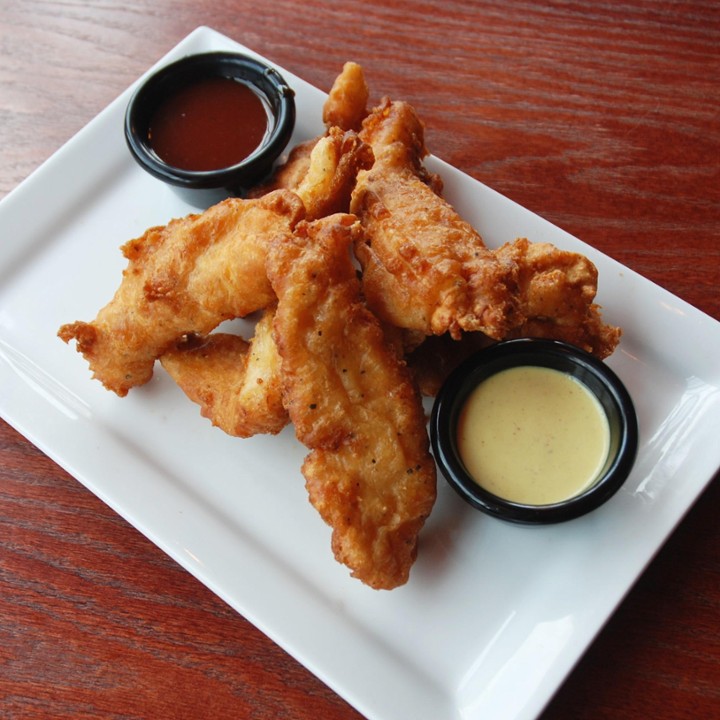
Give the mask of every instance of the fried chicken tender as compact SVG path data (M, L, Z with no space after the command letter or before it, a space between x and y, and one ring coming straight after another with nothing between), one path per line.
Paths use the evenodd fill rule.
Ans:
M311 150L307 172L294 190L304 203L308 221L341 212L348 212L351 194L354 189L358 172L372 166L373 156L370 147L361 141L354 131L343 131L334 126L328 130L328 134L320 139Z
M514 263L518 269L518 294L520 315L524 318L523 322L509 333L508 337L541 337L565 341L580 347L601 359L608 357L620 342L621 329L607 324L602 319L599 306L594 303L597 291L598 272L593 263L581 254L561 250L549 243L530 243L526 238L520 238L511 243L507 243L495 251L496 257Z
M58 334L66 343L75 338L78 350L86 358L95 377L107 388L124 397L132 387L146 383L152 377L154 362L179 338L189 333L207 334L223 320L245 316L274 302L275 297L265 272L266 251L271 240L289 238L295 225L304 215L304 208L299 198L291 192L278 191L256 200L227 199L202 213L171 221L167 226L150 228L142 237L127 242L121 249L128 263L115 296L90 323L79 321L61 326Z
M580 347L601 359L608 357L618 345L621 335L621 329L605 323L602 319L599 306L595 302L598 275L597 269L589 259L577 253L561 250L549 243L530 243L526 238L520 238L495 250L495 255L517 267L517 294L520 323L509 331L505 339L520 337L538 337L565 341ZM463 333L461 340L454 340L448 335L427 338L407 355L407 360L423 395L434 396L450 372L465 358L494 342L481 332Z
M375 589L390 589L406 583L417 552L417 536L434 504L436 493L436 467L431 455L420 396L404 364L384 338L379 322L362 301L360 286L349 249L360 228L351 215L334 215L313 223L300 223L290 243L274 243L267 257L268 274L279 300L273 332L281 356L285 403L299 440L311 450L302 467L311 503L333 529L332 546L336 559L351 569L352 575Z
M362 66L349 60L344 65L340 74L334 82L323 108L323 121L327 127L335 126L345 130L360 131L363 121L368 113L369 89L366 82Z
M497 257L486 247L478 233L437 193L439 181L424 170L421 161L426 153L423 124L408 103L385 101L365 119L360 137L373 149L375 161L370 171L360 171L349 209L360 219L364 232L355 243L355 252L363 270L363 286L368 305L380 319L395 326L434 335L448 332L457 339L463 331L481 331L496 339L504 337L516 321L513 266Z
M340 212L347 212L359 170L370 167L374 158L369 146L362 142L354 131L344 131L337 127L331 127L324 137L297 146L291 153L286 164L281 165L267 184L252 191L251 197L259 197L272 190L281 188L294 191L301 199L306 209L306 219L311 220Z
M268 181L252 190L248 197L259 197L273 190L280 189L292 190L301 198L306 208L306 219L311 220L340 212L347 212L351 195L359 170L369 168L373 161L373 154L369 146L360 140L357 133L367 112L368 89L361 66L355 63L347 62L336 80L323 107L323 119L326 125L326 133L299 144L291 151L286 162L278 167Z
M202 416L211 420L212 424L230 435L245 438L258 434L277 434L287 425L289 418L283 404L279 354L272 336L272 326L275 312L272 306L265 309L255 328L254 336L248 342L238 335L218 332L204 337L188 335L160 357L161 364L190 400L200 405Z

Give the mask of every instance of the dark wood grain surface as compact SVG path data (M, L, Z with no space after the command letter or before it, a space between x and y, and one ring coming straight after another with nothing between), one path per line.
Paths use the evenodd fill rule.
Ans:
M85 1L0 0L0 196L6 195L151 65L198 25L211 25L326 90L347 58L361 62L376 91L412 101L427 123L430 151L673 292L716 319L720 317L720 10L716 2L574 2L367 0L363 3L221 0ZM7 718L135 718L357 719L358 713L128 525L4 422L0 422L0 716ZM717 520L720 492L717 476L630 593L544 712L542 720L611 719L691 720L720 717L720 528ZM13 242L0 226L0 243Z

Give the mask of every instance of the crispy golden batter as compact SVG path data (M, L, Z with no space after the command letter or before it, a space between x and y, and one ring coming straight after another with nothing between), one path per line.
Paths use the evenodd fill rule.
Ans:
M272 239L289 237L294 226L305 215L302 203L292 192L279 191L257 200L228 199L202 213L171 221L167 226L151 228L141 237L124 244L122 251L129 262L115 296L90 323L80 321L61 326L58 334L65 342L76 339L78 349L88 361L95 377L109 389L123 397L131 387L146 383L152 375L154 362L180 337L189 333L206 334L226 319L245 316L274 302L274 294L265 273L265 257L268 244Z
M594 302L597 289L597 269L587 258L579 254L561 250L548 243L531 243L526 239L520 238L495 250L496 256L516 267L518 314L518 325L509 330L505 339L520 337L540 337L565 341L578 346L602 359L610 355L619 343L622 330L603 322L599 308ZM492 343L491 339L483 334L470 332L455 341L447 335L428 338L406 356L423 395L434 396L449 373L467 356Z
M308 221L340 212L348 212L351 194L354 189L358 172L371 166L373 159L372 150L352 131L342 131L338 128L330 128L327 134L316 143L311 152L307 172L294 190L304 203Z
M290 155L287 163L279 167L267 184L252 191L251 197L259 197L270 191L281 188L294 191L300 198L306 209L306 219L311 220L339 212L345 212L349 209L350 198L359 170L370 167L373 159L372 150L352 131L345 131L333 126L323 137L298 146Z
M278 297L275 337L282 360L285 402L298 437L311 451L302 465L310 500L333 531L332 545L336 558L352 570L352 574L371 587L390 589L406 582L417 550L417 536L435 501L437 472L429 448L421 399L406 369L384 337L379 322L361 301L360 287L349 249L358 227L351 215L335 215L312 224L300 223L291 243L274 243L268 256L268 274Z
M311 154L320 137L316 137L298 144L292 148L285 162L277 166L271 176L264 182L250 189L246 195L250 198L258 198L278 189L293 190L299 187L309 170Z
M187 336L159 358L163 366L190 400L201 406L201 415L228 434L244 438L263 433L278 434L290 421L282 400L282 386L280 374L280 358L271 333L275 307L268 307L256 325L254 334L249 342L237 335L218 332L205 337Z
M369 90L365 78L363 69L359 64L350 61L345 63L341 72L334 82L323 109L323 121L327 127L335 126L345 130L360 131L364 119L368 113Z
M250 191L249 197L259 197L273 190L285 189L295 191L303 201L306 208L306 219L311 220L339 212L347 212L351 193L354 187L358 170L370 168L373 160L372 150L358 138L357 133L367 112L368 91L361 66L348 61L336 80L324 105L323 117L326 127L325 135L313 138L297 145L290 153L286 162L278 166L268 181Z
M437 335L449 332L457 339L463 331L481 331L494 338L503 338L515 321L516 312L512 290L513 268L496 257L486 248L477 232L436 192L438 183L422 169L421 160L425 153L423 126L411 106L406 103L385 101L365 121L361 136L373 149L376 161L370 171L360 172L351 203L351 211L359 217L365 234L355 244L355 251L363 269L363 287L370 308L384 321L395 326Z
M541 337L565 341L574 344L603 359L613 352L620 340L621 330L603 322L599 308L594 302L596 296L598 275L596 268L590 260L580 254L561 250L548 243L530 243L527 239L521 238L512 243L507 243L495 251L496 256L504 261L513 263L518 269L518 294L520 315L524 321L509 333L507 337Z

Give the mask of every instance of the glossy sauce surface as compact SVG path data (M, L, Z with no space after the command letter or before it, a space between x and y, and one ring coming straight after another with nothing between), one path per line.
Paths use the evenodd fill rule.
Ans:
M194 171L208 171L232 166L242 161L254 152L262 142L268 130L269 115L264 102L249 86L239 81L223 77L211 77L186 86L169 96L156 110L149 123L148 140L155 153L166 163L178 168Z
M609 445L608 421L597 398L579 381L565 373L553 369L529 366L506 369L484 380L469 396L462 410L458 425L458 446L464 465L477 483L497 496L520 503L540 505L562 501L578 494L593 482L602 468L607 456Z

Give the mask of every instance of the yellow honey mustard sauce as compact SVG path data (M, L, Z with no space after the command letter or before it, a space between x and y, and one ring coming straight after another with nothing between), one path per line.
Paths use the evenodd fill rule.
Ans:
M609 451L610 435L608 420L597 398L580 381L565 373L554 369L532 366L521 366L504 370L487 378L469 395L461 412L457 430L458 450L467 470L480 486L500 497L524 504L541 505L559 502L577 495L592 484L602 469Z

